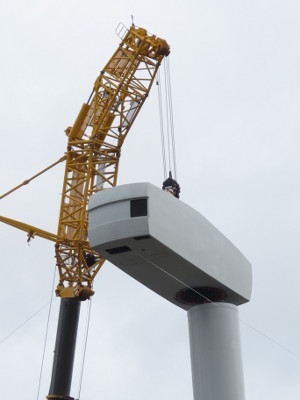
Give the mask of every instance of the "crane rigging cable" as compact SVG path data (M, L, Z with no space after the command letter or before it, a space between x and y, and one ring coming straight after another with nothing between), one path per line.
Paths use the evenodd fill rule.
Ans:
M169 170L169 176L173 176L176 181L177 177L176 153L175 144L175 138L174 123L173 112L172 97L171 86L169 57L164 59L163 66L163 79L161 79L160 71L158 71L156 84L158 88L158 99L160 123L161 143L162 148L163 168L164 178L167 179ZM168 171L167 168L167 163L168 165Z
M283 345L279 342L259 329L254 327L253 325L238 317L239 321L244 324L246 328L265 338L278 347L297 358L300 359L300 355L299 354ZM201 297L208 303L210 303L217 307L221 307L220 306L219 302L214 301L209 298L205 295L198 289L191 286L187 283L179 279L171 273L166 271L159 266L153 262L154 267L161 271L164 274L168 275L182 284L188 289L189 289L197 295ZM49 301L41 307L27 318L15 328L7 335L0 340L0 346L5 342L19 330L36 316L50 304L50 301ZM89 302L88 308L88 312L86 320L86 327L85 329L88 335L90 316L91 298ZM84 343L86 348L86 339L87 337L85 333ZM81 386L79 387L79 394L81 390ZM85 354L86 349L83 350Z
M165 139L164 126L163 119L162 102L162 98L160 80L160 71L158 71L157 79L156 83L158 90L159 113L161 141L162 155L163 166L163 170L164 178L168 177L167 176L166 156Z
M164 59L163 67L164 71L164 78L162 81L158 70L156 85L157 83L158 90L158 99L160 123L161 143L162 150L163 170L165 180L163 181L162 189L166 190L179 199L180 186L176 180L177 178L176 152L175 145L175 139L174 124L171 85L170 72L169 56L168 60ZM167 162L168 164L168 168L169 174L167 171ZM171 175L173 170L173 176Z
M60 158L60 159L53 163L49 166L45 168L31 177L7 192L0 196L0 200L4 198L12 193L23 186L28 184L33 180L41 175L45 172L47 171L58 164L66 160L66 156L64 154L64 156Z
M54 291L56 275L56 267L55 265L54 270L52 282L51 293L49 304L48 314L47 319L45 335L43 350L40 372L38 384L37 395L37 400L39 399L41 385L43 369L44 368L44 364L46 349L48 337L50 318L52 308Z
M90 324L91 311L92 303L92 299L91 297L88 301L85 328L83 343L83 347L81 365L79 381L78 388L77 400L79 400L81 395L81 391L83 379L84 367L86 353L87 347L88 336Z
M175 137L174 123L173 112L172 96L171 85L171 81L170 62L169 57L168 60L164 59L165 64L166 62L167 70L167 75L166 73L167 79L168 100L169 104L170 124L171 135L172 147L172 151L174 167L174 178L177 179L177 165L176 158Z

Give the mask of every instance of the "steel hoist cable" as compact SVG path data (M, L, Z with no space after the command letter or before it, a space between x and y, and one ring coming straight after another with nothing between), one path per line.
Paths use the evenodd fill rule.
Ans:
M170 68L169 57L164 59L163 66L163 79L161 79L160 71L158 71L156 84L158 88L158 100L160 124L161 142L162 149L163 167L164 178L168 178L168 171L172 173L175 180L177 176L176 156L174 123L173 112L172 97L170 73Z
M170 63L169 58L168 56L165 60L164 58L164 63L166 66L166 76L168 105L169 114L170 126L170 132L171 140L172 154L174 171L174 175L175 181L177 178L177 174L176 157L175 138L174 123L173 112L172 95L171 86L171 82Z
M161 143L162 152L163 170L164 178L168 177L167 176L166 156L165 137L164 127L163 116L162 97L160 79L160 70L158 70L157 78L156 85L157 83L158 92L159 112L160 125Z

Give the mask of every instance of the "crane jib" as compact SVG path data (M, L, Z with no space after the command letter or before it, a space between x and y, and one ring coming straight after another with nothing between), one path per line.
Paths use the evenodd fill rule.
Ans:
M116 185L121 147L150 90L159 67L164 57L168 55L170 51L169 46L166 41L149 34L145 29L132 26L126 33L117 49L96 79L92 94L89 99L88 103L84 103L72 127L67 128L66 132L68 139L67 155L57 235L59 239L56 244L56 257L60 280L56 293L62 297L78 296L83 298L90 295L86 289L91 288L93 280L102 265L104 260L90 248L88 241L88 218L87 209L90 196L105 187L112 187Z
M120 44L97 78L88 102L83 104L79 113L72 127L68 127L65 131L68 137L67 152L56 162L1 196L3 198L31 181L62 161L66 161L57 233L56 235L33 226L1 216L0 221L27 232L29 240L36 235L55 242L56 261L60 277L56 292L61 297L75 297L84 300L94 294L91 288L94 279L104 261L95 251L91 250L88 239L88 220L87 209L90 196L106 187L112 187L116 185L119 165L119 161L122 145L149 93L160 65L164 57L169 55L170 49L166 41L149 33L144 29L132 25L124 34Z

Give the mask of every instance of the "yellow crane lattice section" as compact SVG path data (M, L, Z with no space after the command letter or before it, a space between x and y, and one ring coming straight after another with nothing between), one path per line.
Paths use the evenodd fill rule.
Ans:
M29 237L37 235L56 241L55 246L56 260L60 278L56 293L62 297L71 297L88 298L93 294L92 287L92 282L104 261L99 255L90 249L88 238L88 216L87 209L90 196L105 187L116 186L121 148L125 138L147 97L162 59L169 54L169 47L166 41L148 33L145 29L132 26L126 32L118 48L96 79L92 93L87 103L84 103L73 126L66 129L68 140L65 171L57 235L51 234L34 227L11 220L0 216L0 220L27 231Z

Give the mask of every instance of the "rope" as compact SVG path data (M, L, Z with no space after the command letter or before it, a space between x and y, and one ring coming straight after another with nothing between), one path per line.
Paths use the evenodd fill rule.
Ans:
M283 345L268 335L253 326L245 321L238 317L238 320L248 328L266 339L291 355L300 360L300 355ZM177 278L154 263L152 263L155 267L165 274L171 277L203 298L208 302L212 304L217 307L220 307L221 305L217 303L212 301L200 292L179 279ZM89 325L90 321L91 305L91 300L90 300L88 312L87 317L87 321L85 339L84 349L83 354L83 359L81 371L80 381L78 393L78 400L79 400L80 396L83 377L83 370L86 352ZM7 336L0 340L0 345L4 343L11 336L18 330L39 313L52 301L53 295L50 302L45 304L22 323L7 335ZM145 260L145 258L140 253L140 257ZM48 320L49 322L49 318L50 310L48 316ZM48 322L47 323L47 331L48 329ZM39 383L39 390L40 388L40 381ZM43 357L44 360L44 354Z
M7 196L18 189L25 185L26 185L32 181L34 179L50 169L60 163L66 160L66 156L65 155L62 157L54 163L44 169L25 181L14 188L7 192L1 196L0 195L0 200Z
M171 160L170 141L170 117L169 119L170 114L168 94L168 83L166 67L166 62L164 58L164 75L165 91L166 97L165 95L166 119L167 133L168 153L169 167L169 171L172 171L171 164Z
M78 400L80 399L82 385L83 377L84 366L86 353L88 336L90 321L91 309L92 301L93 300L89 299L87 316L86 319L85 329L84 338L84 343L82 359L80 375L79 381L79 385L77 399Z
M46 327L45 337L41 365L39 378L37 394L37 400L39 399L40 390L42 377L42 373L44 365L45 354L46 350L46 346L48 337L49 327L50 317L52 308L54 289L56 273L56 265L54 268L54 272L53 276L51 292L50 302Z
M176 157L175 142L174 123L173 112L172 97L170 75L170 68L169 57L166 58L167 79L167 90L169 105L169 110L170 126L171 134L172 148L172 152L174 168L174 175L175 181L177 178Z
M300 355L291 350L260 330L254 327L250 324L238 317L238 320L247 327L251 330L260 335L271 342L279 347L283 350L300 360ZM200 296L208 302L212 304L217 307L221 307L221 304L213 301L194 288L190 286L170 273L164 270L152 261L152 265L154 266L162 272L167 275L171 277L192 291ZM140 254L140 257L146 261L147 261L145 257Z
M32 319L38 314L46 307L48 306L49 302L49 301L45 304L39 309L30 316L18 326L14 329L6 336L2 339L0 341L0 345L4 343L7 340L17 331L21 328L28 322Z
M2 339L0 341L0 345L9 339L10 335L11 336L20 329L28 322L32 319L38 314L46 307L50 304L53 298L53 296L52 295L52 299L46 303L44 305L31 315L19 325L14 329L6 336ZM65 289L61 290L60 294L61 294L68 288L63 288Z
M161 140L163 163L164 176L166 179L168 175L167 170L167 163L168 165L168 171L173 171L173 176L175 180L177 176L176 157L175 141L174 124L173 112L172 97L171 87L170 72L169 57L166 57L163 64L164 70L163 89L163 93L162 95L160 72L158 69L157 79L156 83L158 87L159 109L160 122Z
M160 70L158 70L157 79L156 83L158 88L159 111L160 122L161 142L162 151L163 167L164 178L166 179L167 177L166 156L165 145L165 138L163 118L162 98L161 88L160 83Z

